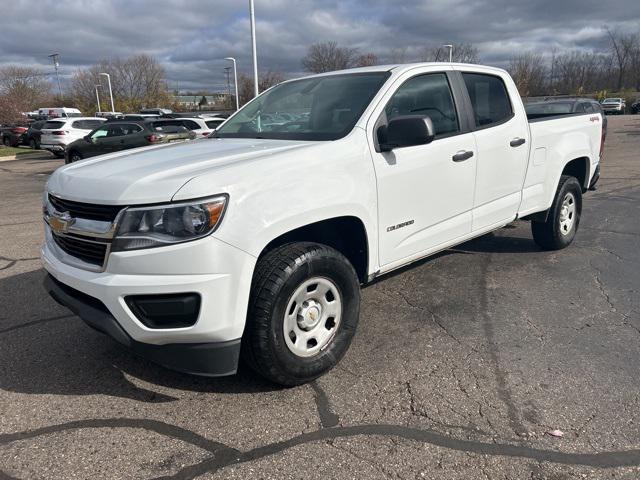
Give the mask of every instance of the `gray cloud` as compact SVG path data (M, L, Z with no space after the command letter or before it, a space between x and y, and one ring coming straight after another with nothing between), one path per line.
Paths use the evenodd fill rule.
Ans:
M330 40L376 54L381 61L390 61L395 50L406 49L406 60L419 60L421 49L446 43L471 42L479 48L482 62L504 66L513 53L533 49L546 54L553 49L598 50L606 48L603 25L630 31L640 29L640 2L636 0L532 0L528 1L482 0L410 0L395 2L387 0L289 0L256 0L259 64L260 70L277 70L292 76L302 74L300 60L309 45L318 41ZM45 1L14 0L4 6L0 24L0 65L16 63L51 68L47 55L55 51L60 53L61 73L66 80L77 70L107 57L146 53L156 56L165 67L171 88L221 90L226 86L223 57L236 56L240 71L250 72L250 52L248 2L215 2L128 0L98 1L65 0Z

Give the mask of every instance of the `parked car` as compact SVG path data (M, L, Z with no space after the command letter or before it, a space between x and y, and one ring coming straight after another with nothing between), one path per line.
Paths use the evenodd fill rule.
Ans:
M167 114L173 114L172 110L164 108L146 108L148 109L143 109L138 113L143 114L152 114L160 116Z
M56 107L52 108L48 107L48 108L38 108L39 117L44 119L59 118L64 118L81 117L82 115L81 111L76 108L60 107Z
M195 133L180 125L175 125L168 121L158 120L156 121L139 122L126 121L108 122L94 130L84 137L77 140L68 145L65 151L65 163L70 163L91 157L128 149L164 143L169 143L197 138Z
M226 122L226 118L219 117L215 116L217 117L204 117L203 120L204 120L207 127L212 130L216 130L225 120Z
M138 121L142 121L152 119L159 119L160 117L159 115L155 114L125 114L120 118L115 118L112 120L119 120Z
M529 122L515 83L505 70L475 65L428 63L353 69L284 82L262 93L221 126L210 140L160 146L59 168L49 177L44 198L45 240L41 258L49 274L44 284L52 296L88 323L144 356L175 370L209 376L234 374L241 354L252 368L273 382L291 386L312 381L332 368L345 354L357 328L360 304L360 285L421 259L504 226L517 219L531 220L532 239L543 249L558 250L569 246L575 238L582 212L583 195L596 182L602 150L602 119L599 113L550 117ZM295 118L287 123L265 126L262 116L288 112Z
M21 140L22 144L30 147L33 149L40 149L41 137L41 131L46 122L45 120L40 120L31 123L26 131L23 135Z
M119 118L123 117L123 113L121 112L101 111L102 112L97 112L95 113L95 117L102 118L108 118L106 119L113 118Z
M631 113L634 114L640 114L640 99L637 99L631 106Z
M205 120L200 118L194 117L189 118L181 118L167 119L165 124L170 125L183 126L189 130L195 133L197 137L209 136L213 132L214 128L210 128Z
M3 145L7 147L15 147L19 146L22 142L22 137L28 128L25 126L13 125L9 126L0 127L0 140Z
M624 114L626 106L625 100L622 98L617 97L613 98L605 98L601 104L603 110L605 114Z
M603 134L606 135L608 120L604 114L601 104L595 100L590 98L576 97L567 97L565 98L552 98L542 101L530 103L525 105L527 116L530 120L534 120L538 118L545 118L553 116L573 114L579 115L586 113L597 113L601 114L603 125Z
M100 126L105 120L104 118L90 117L79 117L75 118L48 120L43 126L41 132L41 149L47 150L53 153L57 157L62 159L65 155L65 150L67 146L76 140L85 136L94 129Z

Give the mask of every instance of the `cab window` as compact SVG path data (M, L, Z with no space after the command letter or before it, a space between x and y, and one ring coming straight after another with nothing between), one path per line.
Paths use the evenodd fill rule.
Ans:
M453 134L459 132L459 124L451 89L445 73L441 73L421 75L414 77L405 82L394 94L385 108L385 112L388 122L396 117L410 115L422 115L430 117L434 126L436 137Z
M470 98L474 115L475 124L477 128L487 128L504 122L513 117L513 111L509 97L504 83L501 78L493 75L473 73L462 73L463 78Z

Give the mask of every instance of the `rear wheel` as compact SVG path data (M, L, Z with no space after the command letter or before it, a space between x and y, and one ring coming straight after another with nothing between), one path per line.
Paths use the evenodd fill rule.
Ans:
M360 298L359 280L353 267L345 257L334 249L320 244L301 242L278 247L261 258L256 266L242 348L243 359L258 373L275 383L290 386L309 382L327 372L338 363L349 347L358 322Z
M548 250L558 250L566 247L573 241L579 225L582 206L582 190L580 184L576 178L572 176L563 175L560 180L552 206L545 222L532 221L531 226L534 241L542 248Z
M10 138L5 136L4 138L3 136L3 144L7 147L11 147L11 142Z

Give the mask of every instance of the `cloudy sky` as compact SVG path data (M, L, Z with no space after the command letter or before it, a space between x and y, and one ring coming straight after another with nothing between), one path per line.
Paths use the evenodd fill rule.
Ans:
M255 0L256 8L259 70L282 71L290 78L302 73L301 60L310 44L320 41L335 40L340 44L375 53L382 62L389 62L400 49L406 49L406 61L418 60L422 48L446 43L471 42L478 46L483 63L504 66L513 53L531 50L550 52L554 49L599 50L607 47L602 26L631 31L640 29L640 0L335 0ZM166 70L170 88L220 90L226 89L224 56L237 57L239 71L251 72L248 0L213 0L196 2L192 0L9 0L3 3L0 16L0 64L22 64L52 69L48 53L59 52L63 83L78 69L108 57L146 53L157 57Z

